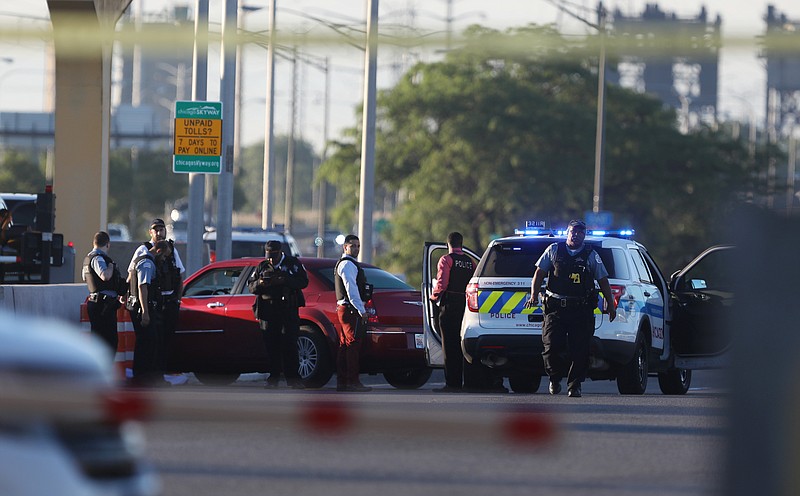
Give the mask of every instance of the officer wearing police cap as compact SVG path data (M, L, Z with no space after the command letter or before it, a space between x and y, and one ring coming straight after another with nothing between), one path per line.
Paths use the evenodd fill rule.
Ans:
M567 374L568 396L581 397L581 385L588 371L590 342L594 331L594 309L598 300L593 281L597 280L607 302L610 322L616 318L616 310L608 279L608 274L599 255L584 241L586 234L586 224L579 220L572 220L569 224L565 241L551 244L536 263L537 268L532 280L530 305L535 305L544 277L548 278L544 302L545 315L542 333L544 367L550 379L549 392L554 395L561 392L561 378ZM569 361L563 358L568 351Z
M158 275L162 306L161 317L162 321L161 328L163 334L164 361L170 355L174 334L178 324L180 306L182 294L182 279L185 272L185 268L178 252L175 248L173 240L166 239L166 228L164 220L160 218L156 218L151 221L149 230L150 240L142 243L134 253L128 268L130 274L134 269L133 261L144 255L159 241L166 240L170 245L170 254L158 263L156 268ZM178 374L166 374L165 379L177 384L186 383L186 378Z
M297 343L299 332L299 307L306 305L302 291L308 284L308 277L304 267L298 259L282 252L282 242L270 239L265 245L266 258L257 267L248 280L248 288L255 297L253 305L254 313L259 322L267 352L269 376L266 381L265 388L278 388L281 372L285 378L288 386L294 389L304 389L299 373L299 361Z

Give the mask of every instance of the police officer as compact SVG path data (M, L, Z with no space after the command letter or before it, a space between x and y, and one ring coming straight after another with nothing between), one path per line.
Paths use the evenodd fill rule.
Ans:
M299 307L306 305L302 291L308 284L308 276L301 262L296 258L282 252L282 242L270 239L265 245L266 258L257 267L248 280L248 288L256 296L253 306L255 315L259 322L266 347L270 375L266 380L265 388L278 388L281 372L285 378L288 386L294 389L305 389L299 374L299 361L297 343L299 332Z
M133 269L129 278L130 289L128 301L126 305L129 310L136 337L133 365L133 386L162 386L170 384L163 380L163 344L162 313L163 303L157 267L170 255L171 247L167 241L159 240L147 252L132 261Z
M164 355L162 359L166 360L170 353L174 335L178 323L182 291L182 279L185 269L178 252L175 248L173 240L167 240L170 245L170 255L160 262L156 268L159 274L158 278L162 296L162 323ZM133 260L147 253L157 241L166 240L166 227L163 219L157 218L151 222L149 231L150 240L142 243L134 253L129 266L129 271L133 269L132 265ZM186 383L187 378L181 374L169 374L164 377L174 384Z
M339 336L339 346L337 356L337 391L367 392L373 389L362 384L359 378L360 367L359 358L362 338L366 330L364 324L367 317L365 302L370 298L371 286L368 285L364 271L357 260L360 249L360 240L356 235L350 234L345 237L342 256L335 266L335 289L337 301L337 313L342 329L337 329Z
M561 392L561 379L567 371L568 396L581 397L581 385L588 371L590 343L594 330L594 309L597 303L597 296L594 284L597 280L607 302L610 322L616 318L616 310L608 279L608 274L599 255L588 245L584 244L586 224L579 220L572 220L569 224L565 241L551 244L536 263L537 267L532 282L530 305L535 305L544 277L548 277L544 301L545 315L542 333L544 367L550 379L549 393L555 395ZM568 350L569 362L563 356Z
M89 292L87 310L91 326L91 332L105 341L111 349L112 353L116 353L118 346L117 321L117 310L120 306L119 295L125 292L125 281L122 277L116 265L108 254L110 247L110 236L104 231L98 231L93 238L93 250L88 253L84 259L82 271L82 278L87 285Z
M433 390L437 392L458 392L462 390L463 362L464 358L461 346L460 329L465 310L466 302L465 289L475 270L473 260L462 251L463 236L458 232L450 232L447 238L448 254L440 258L437 267L437 279L430 298L439 306L438 325L442 336L443 350L445 365L445 387Z

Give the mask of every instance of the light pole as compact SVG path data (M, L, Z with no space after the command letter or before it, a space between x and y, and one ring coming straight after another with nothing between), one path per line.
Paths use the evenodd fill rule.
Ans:
M560 3L555 0L546 0L563 12L591 27L598 30L599 34L600 50L598 59L598 86L595 155L595 164L592 212L597 213L602 210L605 152L605 75L606 53L605 44L607 11L600 1L597 8L598 23L596 24L575 13L568 10Z
M367 0L367 45L365 60L364 108L362 124L362 143L359 218L359 238L361 243L360 262L371 263L373 250L372 235L372 222L374 206L374 174L376 107L376 97L378 13L379 0Z
M598 93L596 134L595 153L595 172L593 196L593 203L592 212L599 213L602 209L604 173L605 151L605 73L606 56L605 41L606 31L605 27L606 15L606 11L601 1L598 5L598 26L600 41L600 51L598 65Z

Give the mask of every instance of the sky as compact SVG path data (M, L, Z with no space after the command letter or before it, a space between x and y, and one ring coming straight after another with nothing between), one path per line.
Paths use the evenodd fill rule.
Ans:
M682 18L695 17L704 5L711 19L721 15L723 37L739 41L736 48L723 48L720 62L718 111L720 118L763 121L765 102L764 90L766 75L755 45L742 44L741 40L750 40L764 32L767 5L772 5L791 20L800 22L800 2L793 0L756 1L750 0L662 0L657 2L661 10ZM419 28L444 31L449 1L452 9L453 28L457 32L474 23L500 29L529 24L555 24L565 34L590 34L591 29L553 6L554 0L497 0L488 3L480 0L380 0L379 26L412 22ZM2 26L47 29L49 15L45 0L0 0L0 112L41 111L45 108L44 81L48 51L44 42L18 40L2 35ZM329 58L330 96L328 138L333 140L346 128L357 124L356 107L363 98L364 52L352 46L306 46L309 55ZM366 11L366 0L277 0L277 25L279 31L300 32L319 26L309 16L344 24L363 25ZM244 145L263 140L266 90L266 49L249 45L244 51L243 60L241 133ZM325 75L317 68L301 64L299 74L301 95L296 126L298 133L321 150L325 127ZM431 61L440 56L430 49L423 49L411 54L381 45L378 51L378 87L390 87L411 63L417 60ZM292 67L288 61L277 59L275 79L275 134L285 134L289 131ZM267 0L239 0L246 6L263 8L246 12L241 20L244 29L254 31L266 31L268 24ZM167 11L178 5L195 6L195 0L133 0L132 8L140 5L146 15ZM212 47L209 54L209 101L219 97L219 52ZM618 8L627 16L641 14L649 0L610 0L604 4L611 10ZM571 0L562 4L594 21L596 1ZM219 22L224 5L224 0L209 0L211 22Z

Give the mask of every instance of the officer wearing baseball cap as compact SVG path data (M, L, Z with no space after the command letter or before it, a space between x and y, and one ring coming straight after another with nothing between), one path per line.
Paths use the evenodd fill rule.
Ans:
M265 245L265 258L248 278L248 288L255 297L253 305L255 317L259 322L267 352L269 376L266 381L265 388L278 388L281 374L285 377L288 386L294 389L305 389L299 374L299 360L297 344L299 333L299 307L306 305L302 291L308 284L308 276L301 262L296 258L282 252L282 242L270 239Z
M547 277L544 305L545 315L542 332L543 358L545 369L550 379L549 393L555 395L561 392L561 379L567 375L569 397L581 397L581 385L587 374L591 338L594 332L594 309L597 303L597 296L594 284L596 279L604 295L612 295L608 279L608 273L599 255L584 241L586 234L586 224L580 220L573 220L569 222L565 241L551 244L536 263L537 268L532 280L530 305L535 305L543 280ZM617 317L613 298L607 298L610 322ZM569 361L563 358L568 353Z
M177 327L183 287L182 282L185 268L178 252L175 248L174 241L166 239L166 226L163 218L154 218L149 225L150 239L142 243L135 251L128 267L129 274L134 271L134 260L147 254L150 249L160 241L167 241L170 247L169 254L164 258L159 260L156 268L158 275L161 306L161 327L163 348L162 361L169 356L174 334ZM166 373L164 379L174 385L187 383L188 378L181 374L173 373ZM161 368L165 368L166 363L160 363Z

